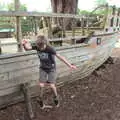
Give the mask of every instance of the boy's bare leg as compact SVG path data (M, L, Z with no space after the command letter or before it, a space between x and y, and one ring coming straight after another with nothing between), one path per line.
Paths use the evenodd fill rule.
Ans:
M58 106L59 108L59 101L57 91L57 89L54 83L50 83L50 86L53 91L54 95L54 102L57 108Z
M50 83L50 86L53 91L55 97L56 96L57 97L58 96L57 91L57 89L55 85L56 84Z
M39 86L40 84L40 92L39 99L39 103L41 108L44 109L43 94L45 85L44 83L40 83Z
M43 95L45 84L43 83L38 84L40 85L40 96L39 96L42 101L43 99Z

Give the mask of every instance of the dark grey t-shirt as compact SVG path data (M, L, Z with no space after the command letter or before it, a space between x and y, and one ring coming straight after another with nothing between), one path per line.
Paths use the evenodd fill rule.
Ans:
M38 46L32 45L32 49L37 50L37 53L40 60L40 68L47 72L48 72L52 71L56 69L56 64L55 59L56 51L52 46L48 46L44 49L46 50L40 50L36 47Z

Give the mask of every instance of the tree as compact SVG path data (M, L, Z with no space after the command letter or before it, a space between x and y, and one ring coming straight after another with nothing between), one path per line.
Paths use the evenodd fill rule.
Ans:
M73 14L77 14L77 10L78 0L51 0L52 12L55 13L60 13ZM64 24L67 29L70 29L71 19L67 20L69 19L65 19ZM59 24L61 25L62 23L60 19L59 18L59 23L56 22L58 21L55 21L55 25L56 23Z
M77 10L78 0L51 0L52 11L55 13L65 13L76 14L77 12Z
M3 3L4 4L0 4L0 10L2 11L3 10L7 10L7 6Z
M8 12L9 11L14 11L15 9L14 5L14 1L10 3L7 5ZM21 4L20 7L20 11L27 11L27 8L25 4Z
M107 5L107 3L108 5L107 0L96 0L95 3L96 7L99 7L101 5ZM105 10L102 8L103 9L99 9L94 12L97 14L104 15L105 14Z
M95 2L96 6L103 5L107 4L107 0L96 0Z
M15 18L13 17L0 17L0 29L1 29L8 28L6 29L14 28L15 22ZM34 18L26 17L25 20L22 16L21 18L21 25L22 33L30 32L33 31L33 27L31 21L30 20ZM14 1L14 0L10 3L6 4L0 4L0 10L2 11L3 10L14 11L15 10ZM27 8L25 4L21 4L20 7L20 11L27 11ZM5 21L7 22L4 22Z
M77 14L82 15L89 15L90 13L90 11L86 10L82 10L78 8L77 10Z

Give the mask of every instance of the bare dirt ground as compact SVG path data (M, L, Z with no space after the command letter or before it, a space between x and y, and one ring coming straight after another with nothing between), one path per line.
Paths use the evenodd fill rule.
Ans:
M58 90L60 97L60 104L61 104L59 108L48 109L44 110L40 110L39 104L37 103L35 98L32 100L33 108L35 115L35 116L34 120L120 120L120 48L113 50L113 56L118 58L114 59L115 64L105 64L105 68L101 68L96 72L97 74L93 73L88 77L70 84L64 86L58 89ZM26 115L25 108L25 104L23 103L19 103L19 104L8 107L4 109L0 110L0 120L28 120L27 113ZM51 96L51 92L50 92L45 95L45 101L47 102L51 102L52 100Z

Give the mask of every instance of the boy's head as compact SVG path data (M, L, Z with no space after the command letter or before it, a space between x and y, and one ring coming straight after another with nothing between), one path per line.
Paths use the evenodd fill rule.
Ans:
M45 36L41 35L40 35L37 37L36 44L39 49L45 49L45 48L47 44L47 40Z

